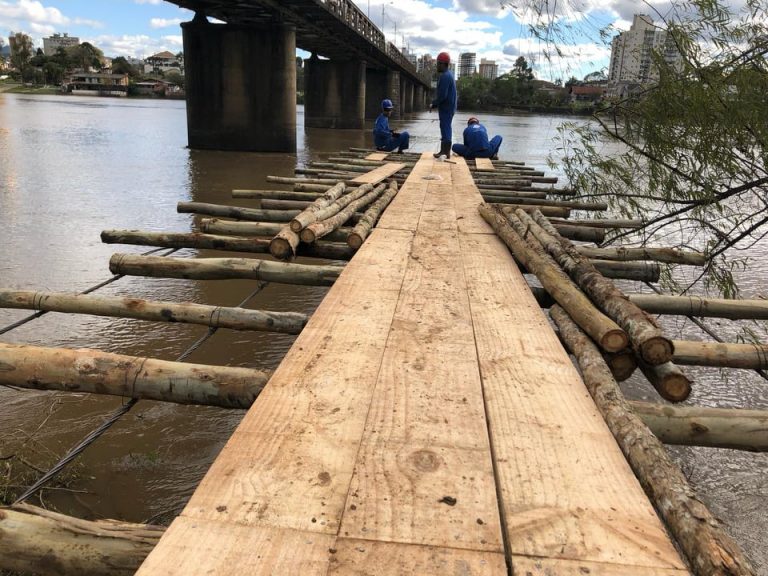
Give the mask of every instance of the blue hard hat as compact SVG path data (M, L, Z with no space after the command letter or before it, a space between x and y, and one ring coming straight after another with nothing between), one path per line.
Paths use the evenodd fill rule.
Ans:
M389 99L384 99L381 104L382 109L393 109L393 104L391 100Z

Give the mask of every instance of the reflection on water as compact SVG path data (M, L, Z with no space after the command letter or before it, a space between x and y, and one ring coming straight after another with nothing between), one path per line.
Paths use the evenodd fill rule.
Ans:
M103 245L98 235L105 227L186 232L196 228L196 216L175 213L176 202L189 200L230 204L232 188L278 188L266 182L266 174L291 176L295 166L325 153L372 144L369 131L304 130L301 108L296 156L186 150L186 116L183 102L0 94L0 287L79 291L111 277L107 265L111 253L146 251L141 247ZM68 513L139 521L179 510L242 416L242 412L143 401L80 457L80 475L74 487L85 493L47 492L46 499ZM763 512L768 494L765 456L720 450L676 448L672 452L718 516L722 517L759 566L768 564L763 535L768 525ZM1 341L50 346L91 347L114 352L174 359L207 330L203 327L51 313L3 336ZM0 454L10 453L25 436L18 430L34 433L40 449L60 454L101 422L102 416L122 402L116 399L82 395L56 395L0 389ZM253 281L204 282L127 277L100 290L98 294L228 305L236 305L254 289ZM271 368L277 365L294 338L286 335L243 333L222 330L191 355L190 362ZM543 167L560 124L573 118L530 115L497 116L479 115L490 131L503 135L502 157ZM691 402L695 404L768 408L768 384L749 371L733 371L726 386L717 369L690 369L696 380ZM312 313L326 289L271 285L251 300L248 307ZM438 150L439 131L436 115L423 111L398 124L410 132L413 149ZM764 258L759 258L757 271L745 279L747 295L757 293L768 272ZM699 330L683 320L667 322L673 337L702 338ZM647 384L637 377L624 386L631 397L656 400ZM24 311L0 310L0 327L28 314ZM183 250L176 254L187 257L223 255L218 252ZM733 333L732 323L709 321L726 336ZM458 139L467 114L456 116L454 140ZM237 200L236 205L254 205L246 200Z

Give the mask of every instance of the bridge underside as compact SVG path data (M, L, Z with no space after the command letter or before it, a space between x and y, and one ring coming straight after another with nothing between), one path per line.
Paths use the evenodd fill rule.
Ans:
M171 3L198 12L193 22L182 24L187 70L188 118L189 147L195 148L271 152L295 152L296 70L295 51L297 47L314 53L306 62L305 85L305 123L307 127L359 129L365 127L365 120L378 114L381 100L388 97L396 103L394 119L405 113L423 109L429 88L409 69L396 59L403 56L384 45L380 31L355 8L341 15L333 12L320 0L228 2L211 0L176 0ZM347 9L342 0L331 4L334 10ZM226 24L211 24L203 16L219 19ZM319 60L318 55L330 60Z

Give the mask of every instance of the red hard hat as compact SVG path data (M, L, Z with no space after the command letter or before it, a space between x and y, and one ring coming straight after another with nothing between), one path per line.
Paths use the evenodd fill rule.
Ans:
M437 59L436 57L437 62L450 63L450 57L449 53L445 52L442 52L438 54Z
M472 116L472 117L469 118L467 122L468 125L474 123L478 123L479 125L479 121L477 117Z

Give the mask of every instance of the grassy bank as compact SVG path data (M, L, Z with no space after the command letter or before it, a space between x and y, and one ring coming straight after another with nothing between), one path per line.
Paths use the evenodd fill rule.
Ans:
M0 84L0 92L23 94L60 94L60 90L56 87L48 86L24 86L20 84Z

